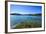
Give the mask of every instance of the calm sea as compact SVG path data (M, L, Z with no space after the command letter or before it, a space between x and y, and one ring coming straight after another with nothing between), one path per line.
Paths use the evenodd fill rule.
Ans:
M24 21L32 21L34 24L36 22L41 24L42 19L41 18L43 17L39 16L28 16L16 15L10 15L10 20L11 28L15 27L13 26Z

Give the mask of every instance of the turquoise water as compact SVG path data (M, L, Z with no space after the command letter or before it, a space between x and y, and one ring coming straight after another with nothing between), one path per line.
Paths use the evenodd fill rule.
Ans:
M32 21L33 23L37 22L37 23L41 24L42 19L41 18L43 17L39 16L28 16L16 15L10 15L10 18L11 28L15 27L13 26L24 21Z

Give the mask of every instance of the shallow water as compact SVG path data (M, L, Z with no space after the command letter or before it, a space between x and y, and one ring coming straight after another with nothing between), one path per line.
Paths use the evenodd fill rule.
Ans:
M18 15L20 16L16 15L10 15L10 18L11 28L15 27L13 26L24 21L32 21L33 23L37 22L37 23L41 24L42 19L41 18L43 17L39 16L26 16Z

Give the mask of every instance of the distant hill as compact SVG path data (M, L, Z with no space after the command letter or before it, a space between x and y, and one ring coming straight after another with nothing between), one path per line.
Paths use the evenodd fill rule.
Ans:
M22 14L14 13L9 14L12 15L23 15L23 16L25 15L28 16L26 15L31 16L41 16L41 13L37 14Z
M9 14L12 15L20 15L22 14L14 13Z

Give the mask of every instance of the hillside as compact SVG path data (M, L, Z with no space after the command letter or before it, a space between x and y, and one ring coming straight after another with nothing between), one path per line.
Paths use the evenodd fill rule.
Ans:
M39 14L23 14L13 13L9 14L12 15L21 15L25 16L23 15L30 16L41 16L40 12Z

